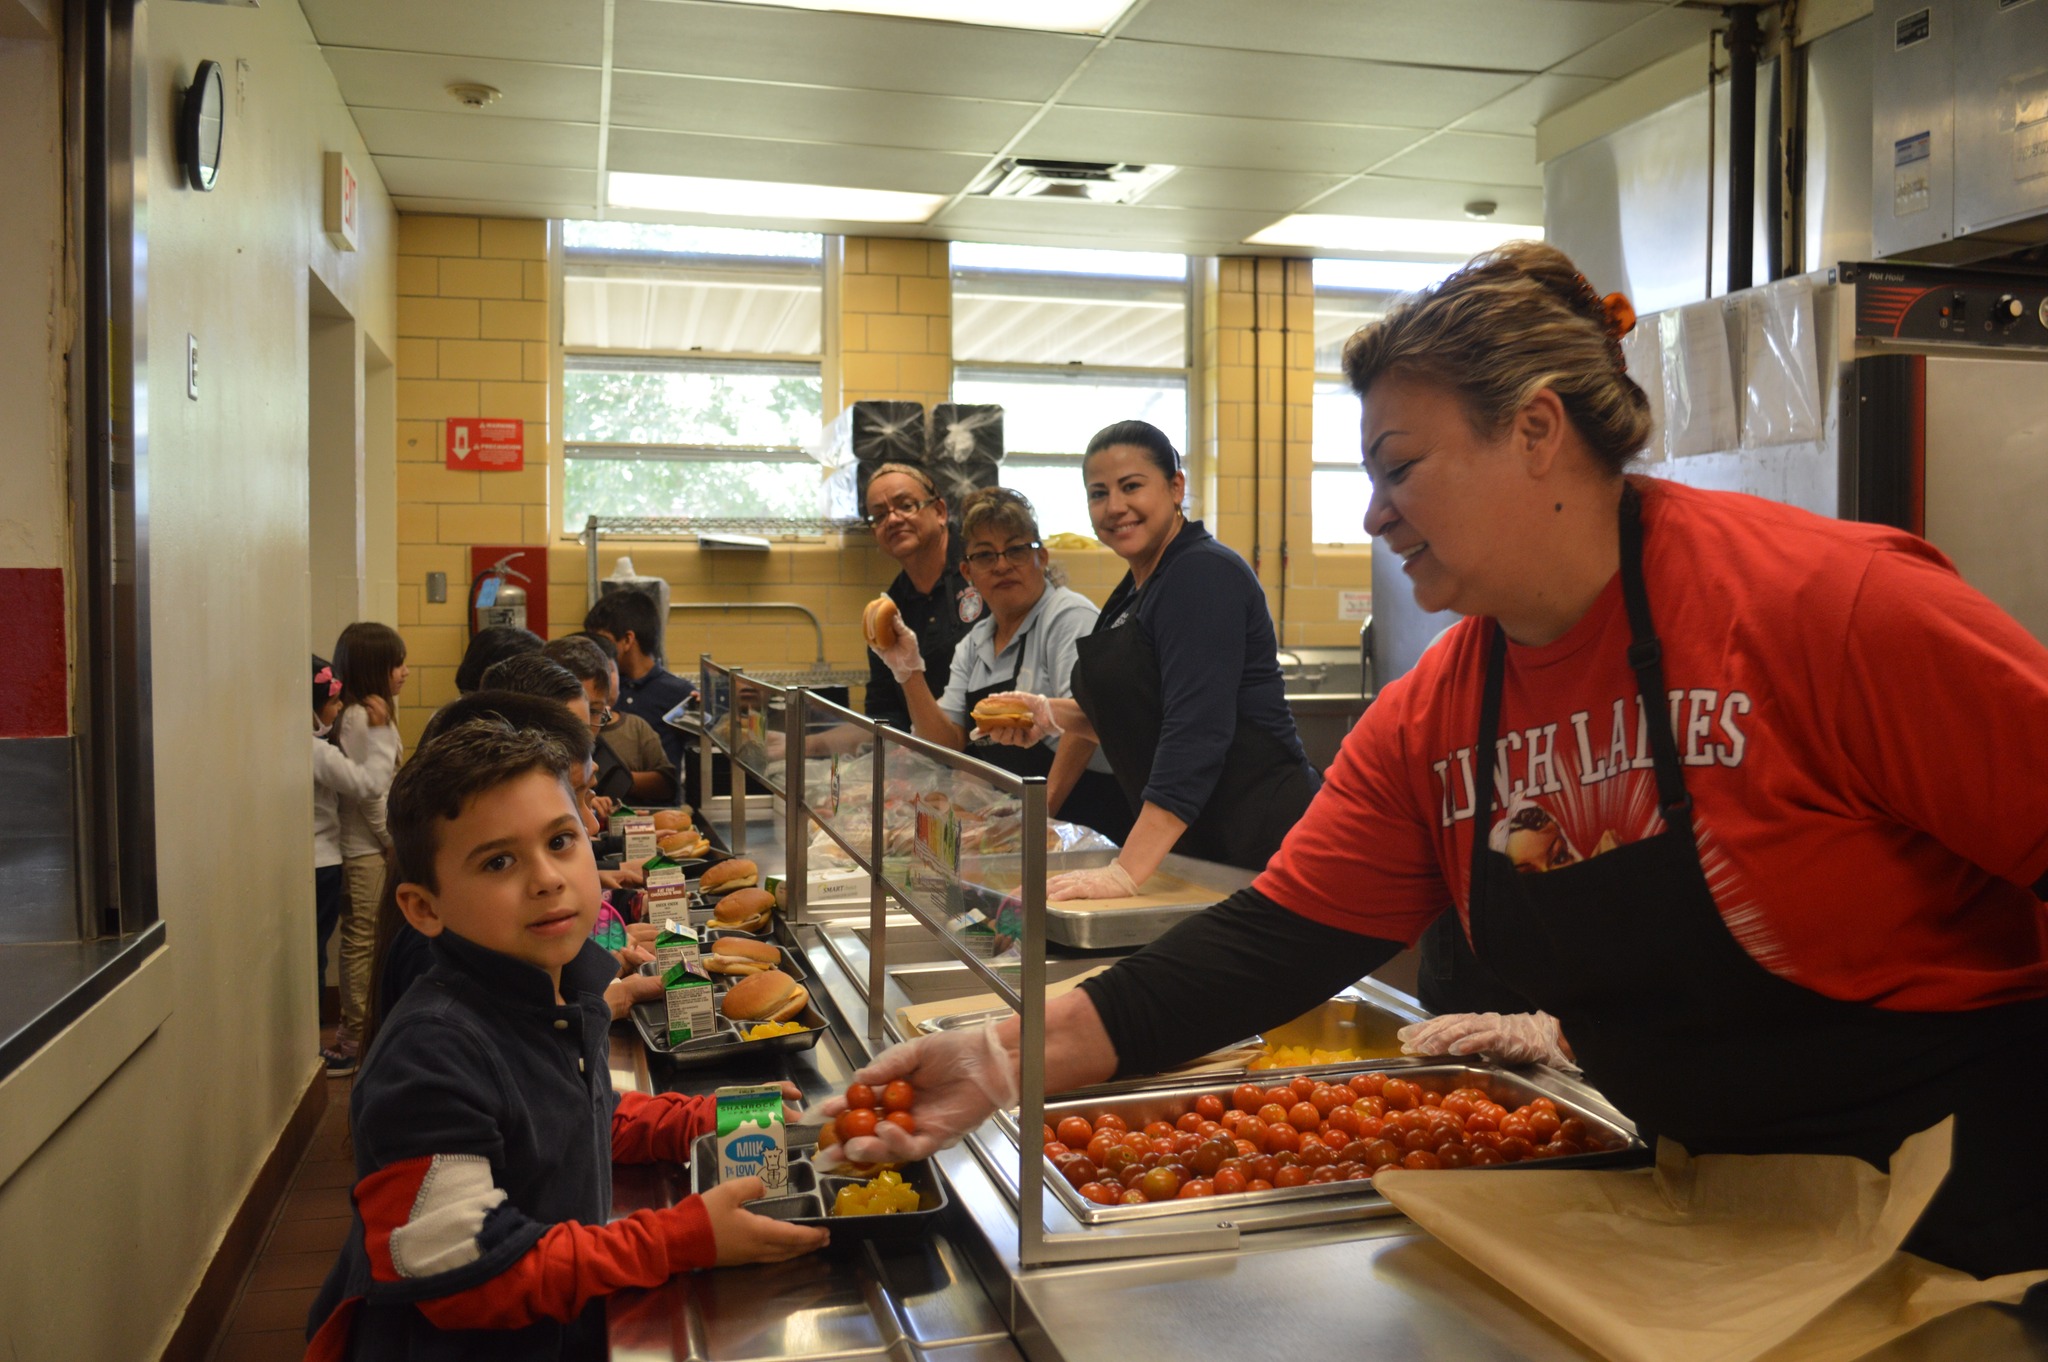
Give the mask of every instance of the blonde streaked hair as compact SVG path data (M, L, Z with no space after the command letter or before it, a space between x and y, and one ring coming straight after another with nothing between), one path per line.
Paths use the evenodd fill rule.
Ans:
M1653 426L1648 396L1626 373L1619 339L1633 323L1633 312L1619 294L1602 299L1563 252L1542 242L1519 241L1479 255L1453 275L1354 334L1345 346L1342 368L1361 399L1380 378L1393 374L1438 384L1458 394L1476 431L1494 437L1544 387L1554 391L1596 460L1616 477L1647 445Z
M979 533L1000 540L1006 537L1038 542L1042 536L1032 503L1021 493L1009 488L995 487L977 490L964 501L961 517L960 541L963 546L971 543ZM1056 567L1048 567L1048 579L1055 585L1065 585L1065 573Z

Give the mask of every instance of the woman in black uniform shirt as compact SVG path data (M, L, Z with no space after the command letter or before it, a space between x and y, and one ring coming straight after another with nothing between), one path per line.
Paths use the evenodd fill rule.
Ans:
M1053 899L1130 896L1171 851L1249 869L1261 869L1312 800L1319 781L1304 754L1285 700L1274 629L1260 584L1243 559L1181 513L1186 479L1165 433L1140 420L1108 426L1091 440L1083 462L1090 512L1099 539L1130 564L1130 571L1112 593L1091 635L1079 641L1070 700L1011 692L1032 710L1037 727L1003 734L1004 740L1036 742L1048 732L1066 733L1050 780L1057 789L1100 744L1137 817L1117 861L1100 869L1068 872L1048 882Z

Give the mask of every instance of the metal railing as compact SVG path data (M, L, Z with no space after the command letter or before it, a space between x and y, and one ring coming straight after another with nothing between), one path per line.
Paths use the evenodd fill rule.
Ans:
M703 704L703 775L708 793L713 749L726 751L733 765L733 851L744 851L747 777L752 776L784 800L788 905L792 922L805 921L809 829L814 825L870 878L867 1039L872 1049L882 1044L890 900L929 931L1021 1019L1018 1166L1019 1259L1023 1266L1138 1256L1231 1250L1238 1242L1237 1228L1228 1221L1188 1228L1058 1231L1046 1230L1045 1159L1027 1135L1043 1126L1046 1100L1047 831L1046 782L1042 777L1021 777L827 701L802 687L780 688L714 662L708 654L700 658ZM912 780L935 769L978 790L1017 801L1019 882L995 913L996 939L1015 908L1020 955L1015 981L959 938L960 923L986 914L949 915L969 887L959 873L958 784L920 794L915 847L901 874L891 868L888 796L893 772ZM858 731L870 745L866 838L843 813L836 761L815 796L804 744L814 723ZM766 719L780 704L783 759L779 780L769 767ZM945 909L935 906L931 891L937 886L948 900ZM951 862L933 846L950 840Z

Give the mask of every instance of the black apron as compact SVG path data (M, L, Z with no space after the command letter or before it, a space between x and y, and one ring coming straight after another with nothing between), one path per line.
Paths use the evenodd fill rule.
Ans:
M1312 802L1316 786L1303 762L1270 734L1254 724L1238 721L1219 778L1207 803L1174 846L1177 853L1251 870L1262 870ZM1077 658L1071 681L1072 695L1091 722L1134 817L1141 810L1163 724L1163 687L1157 652L1135 617L1120 625L1103 628L1077 641ZM1137 611L1135 596L1125 610Z
M1087 826L1121 846L1134 820L1112 776L1084 769L1055 816L1062 821ZM1041 742L1026 747L990 742L975 750L975 757L1017 775L1043 777L1050 775L1056 751ZM967 691L965 699L969 711L990 695L1016 691L1028 634L1019 639L1017 663L1007 681Z
M633 796L633 773L600 733L593 744L593 759L595 763L595 774L591 784L592 793L621 802L630 803Z
M1632 641L1629 656L1649 725L1664 832L1580 863L1539 874L1524 874L1487 845L1497 781L1482 776L1475 820L1469 916L1472 948L1503 984L1557 1017L1588 1079L1635 1120L1647 1139L1667 1135L1694 1153L1849 1153L1882 1168L1904 1137L1955 1114L1952 1171L1905 1244L1909 1252L1983 1276L2048 1266L2048 1090L2041 1057L2048 1042L2048 1000L1965 1012L1900 1012L1829 998L1773 974L1748 955L1723 922L1702 869L1643 580L1641 510L1633 488L1624 492L1621 515L1621 576ZM1477 754L1496 752L1506 644L1497 623L1491 640Z

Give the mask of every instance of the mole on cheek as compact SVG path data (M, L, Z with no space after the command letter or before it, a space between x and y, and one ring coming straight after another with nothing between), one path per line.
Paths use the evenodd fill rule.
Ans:
M1563 504L1561 502L1555 504L1554 510L1560 514L1563 509Z

